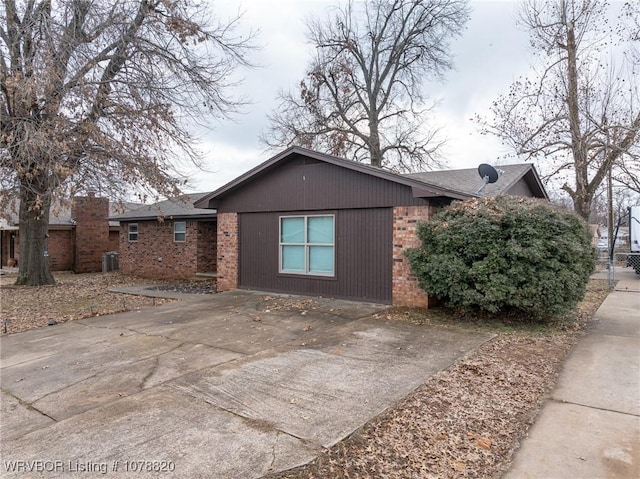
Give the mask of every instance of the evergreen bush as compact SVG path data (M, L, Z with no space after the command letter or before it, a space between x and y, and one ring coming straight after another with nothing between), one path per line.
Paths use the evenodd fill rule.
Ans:
M418 226L417 233L422 246L408 250L406 254L421 288L450 306L493 313L518 313L522 319L543 319L568 312L584 297L588 280L595 267L595 253L587 225L576 214L542 201L529 198L504 196L495 198L479 198L453 204Z

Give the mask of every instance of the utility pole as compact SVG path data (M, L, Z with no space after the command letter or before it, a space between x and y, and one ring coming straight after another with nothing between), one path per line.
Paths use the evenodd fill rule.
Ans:
M608 166L607 183L608 209L607 214L608 223L607 227L608 231L608 276L608 285L610 289L613 289L615 285L615 264L614 257L615 235L613 226L614 222L613 213L613 198L612 175L612 169L613 165L611 161ZM604 154L605 161L608 161L607 157L609 152L609 132L605 116L604 121L606 140Z

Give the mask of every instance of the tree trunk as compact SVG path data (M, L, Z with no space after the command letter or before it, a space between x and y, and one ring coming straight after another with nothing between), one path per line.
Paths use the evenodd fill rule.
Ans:
M584 191L579 188L573 198L574 206L574 210L579 216L583 218L585 222L588 222L590 217L593 197Z
M591 203L583 200L581 201L577 200L574 204L574 211L588 223L591 210Z
M381 168L383 164L383 159L381 149L379 132L378 127L378 122L370 117L370 130L369 141L370 163L371 165L376 167Z
M34 191L34 183L30 181L28 185L22 184L20 192L19 225L19 250L20 254L18 276L16 284L34 286L56 284L50 270L47 246L49 216L51 203L50 194L45 188L36 188L40 191Z
M567 100L571 138L572 151L574 163L576 186L574 201L574 211L588 222L591 210L593 195L589 193L588 164L587 158L588 154L588 148L581 132L578 77L577 56L577 45L575 35L573 20L566 21L566 6L563 1L564 20L567 30L566 34L567 70Z

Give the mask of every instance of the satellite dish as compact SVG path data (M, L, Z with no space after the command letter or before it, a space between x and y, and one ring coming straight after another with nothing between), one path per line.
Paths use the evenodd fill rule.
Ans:
M479 164L478 171L479 175L483 180L485 184L490 183L495 183L498 179L500 175L498 171L492 166L488 164Z
M477 190L476 194L479 194L486 185L490 183L495 183L500 177L504 172L501 170L497 169L492 166L484 163L479 165L478 169L478 173L483 181L483 185Z

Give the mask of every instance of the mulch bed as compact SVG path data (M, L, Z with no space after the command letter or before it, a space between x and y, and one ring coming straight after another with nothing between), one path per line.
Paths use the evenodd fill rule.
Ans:
M154 291L164 291L188 294L213 294L217 292L215 280L198 280L196 281L184 281L156 286L148 288L147 289Z

